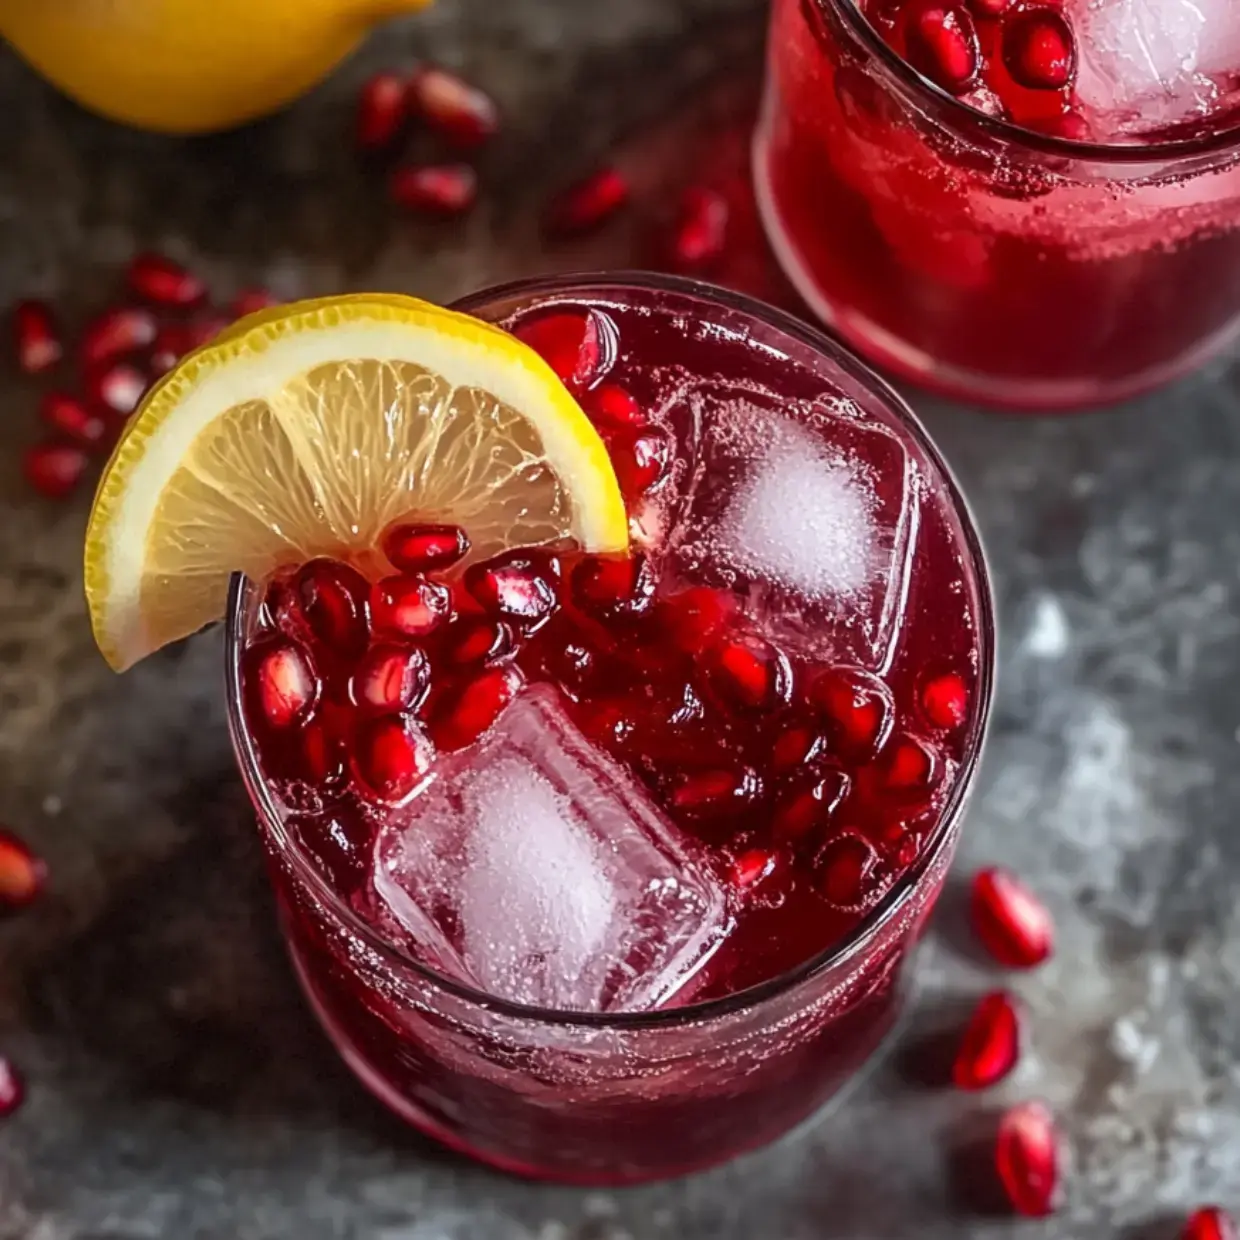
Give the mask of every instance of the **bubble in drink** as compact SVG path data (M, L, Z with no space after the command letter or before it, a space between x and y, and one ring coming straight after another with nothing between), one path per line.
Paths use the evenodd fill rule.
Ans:
M510 707L494 731L467 755L444 762L433 784L403 812L387 817L376 841L373 878L376 893L419 957L451 976L498 997L534 1006L587 1012L648 1010L688 994L692 980L723 940L728 927L725 895L679 833L634 780L588 742L562 713L555 691L543 685L529 690Z

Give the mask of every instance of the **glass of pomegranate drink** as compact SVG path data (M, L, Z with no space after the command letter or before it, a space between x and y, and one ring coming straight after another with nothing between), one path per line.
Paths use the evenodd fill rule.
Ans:
M769 236L788 275L821 318L868 357L905 377L949 394L1014 408L1055 410L1112 400L1148 388L1189 369L1233 338L1240 299L1240 9L1230 0L774 0L766 96L754 147L755 185Z

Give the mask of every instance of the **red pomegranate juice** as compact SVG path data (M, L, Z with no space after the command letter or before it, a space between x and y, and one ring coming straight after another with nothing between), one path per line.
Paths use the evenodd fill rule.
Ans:
M1240 80L1240 24L1227 0L1197 6L1188 0L934 0L774 0L766 97L755 145L755 180L769 237L787 273L817 314L868 357L915 381L957 396L1016 408L1058 409L1107 401L1150 387L1193 366L1232 338L1240 305L1240 156L1236 85Z
M233 621L242 763L264 823L290 945L308 993L345 1058L380 1098L424 1130L473 1155L526 1174L617 1183L699 1168L770 1139L812 1111L858 1068L893 1024L904 984L903 959L941 884L988 707L992 633L979 548L953 485L910 415L857 364L789 318L678 283L576 286L562 282L478 298L465 308L500 322L539 349L575 391L606 441L631 515L632 554L605 558L558 547L523 547L483 561L469 555L469 529L410 518L384 537L384 573L320 559L240 591Z

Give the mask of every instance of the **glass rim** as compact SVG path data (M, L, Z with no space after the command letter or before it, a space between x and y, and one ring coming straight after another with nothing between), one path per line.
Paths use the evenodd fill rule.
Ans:
M229 732L240 772L253 806L295 872L329 913L396 970L407 972L481 1010L519 1020L603 1030L637 1030L694 1025L755 1009L817 976L825 974L861 954L869 941L901 912L937 860L965 806L977 772L991 714L996 656L995 612L989 574L975 519L952 473L911 408L888 383L842 345L788 313L753 298L697 280L640 271L573 273L508 281L457 300L449 307L466 314L504 298L641 290L676 294L722 306L758 320L832 360L885 404L939 474L963 535L966 566L974 580L978 609L979 658L977 704L957 779L918 860L902 875L848 935L790 969L745 989L706 1001L649 1012L590 1013L525 1005L480 991L424 965L390 943L343 901L288 831L266 781L243 714L241 685L242 637L255 585L241 573L234 574L230 582L225 624L226 697Z
M1030 148L1044 154L1115 164L1137 164L1189 158L1240 149L1240 119L1223 129L1202 135L1147 143L1131 143L1080 141L1043 133L978 111L919 73L884 41L854 0L801 0L822 9L829 8L845 21L850 31L895 76L902 88L941 107L947 104L949 112L994 137Z

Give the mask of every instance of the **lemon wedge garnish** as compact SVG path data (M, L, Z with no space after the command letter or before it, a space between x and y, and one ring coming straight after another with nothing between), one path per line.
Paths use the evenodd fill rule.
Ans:
M629 542L624 505L605 446L584 413L549 366L527 346L495 326L412 298L390 295L355 295L297 303L250 315L186 358L146 395L104 471L90 516L85 545L85 588L95 637L107 661L118 670L223 616L229 577L238 570L258 579L277 567L324 555L343 556L374 575L385 570L376 549L382 532L395 519L449 521L467 529L477 559L509 547L569 542L591 552L623 551Z

